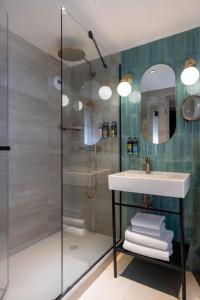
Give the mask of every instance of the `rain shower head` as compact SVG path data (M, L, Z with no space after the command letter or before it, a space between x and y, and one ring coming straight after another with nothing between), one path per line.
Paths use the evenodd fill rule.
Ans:
M96 74L93 72L92 71L91 65L89 61L86 59L85 52L82 50L78 48L69 47L67 48L63 48L61 52L61 48L58 52L58 56L64 60L72 62L77 62L83 60L87 63L89 67L90 77L93 78L94 78Z
M85 52L83 50L76 48L63 48L61 52L61 50L58 51L58 57L59 55L60 59L62 54L62 58L67 61L76 62L80 61L85 59Z

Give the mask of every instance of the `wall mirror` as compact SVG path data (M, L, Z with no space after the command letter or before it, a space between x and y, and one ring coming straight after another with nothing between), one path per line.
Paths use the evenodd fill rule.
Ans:
M188 121L195 121L200 119L200 96L196 96L194 95L186 98L182 106L182 112L184 119L186 119Z
M158 64L150 67L143 75L141 81L141 129L144 137L150 142L154 144L159 144L167 142L171 138L175 132L176 126L176 95L175 88L176 84L175 79L175 74L173 70L170 66L163 64Z

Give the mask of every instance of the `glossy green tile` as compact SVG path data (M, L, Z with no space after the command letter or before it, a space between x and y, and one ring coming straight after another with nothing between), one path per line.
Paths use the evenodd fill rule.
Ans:
M182 33L122 52L122 70L123 74L130 72L134 75L134 81L133 88L140 90L140 82L143 74L147 68L154 64L163 63L170 65L173 69L176 75L176 95L177 123L175 135L166 144L154 145L145 140L140 129L140 104L130 104L127 98L123 99L122 104L122 115L124 115L122 122L122 142L126 141L130 133L133 136L138 136L140 147L140 151L137 157L131 160L127 158L126 147L122 147L122 164L124 168L144 169L144 159L147 155L151 157L152 169L157 170L181 172L192 172L192 188L186 199L185 221L186 239L194 244L200 242L200 236L194 228L194 226L198 226L198 232L200 232L200 222L197 222L197 211L199 211L200 204L200 122L194 122L190 123L185 121L182 116L181 107L185 98L192 94L200 94L200 86L196 85L189 87L184 86L180 79L181 74L185 60L190 56L192 56L197 59L198 67L200 67L200 28L196 28ZM178 209L178 202L171 198L166 198L164 202L161 197L154 197L154 205L157 207L162 207L166 209ZM179 221L177 217L168 215L166 221L168 227L175 231L175 238L178 239L179 231ZM189 259L189 266L194 265L192 252ZM197 242L192 241L195 237ZM137 201L140 198L136 197Z

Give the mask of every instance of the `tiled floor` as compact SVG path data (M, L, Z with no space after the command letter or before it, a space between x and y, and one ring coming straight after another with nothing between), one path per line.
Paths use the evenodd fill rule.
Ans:
M113 268L111 263L106 269L92 284L78 300L138 300L173 300L178 299L163 293L143 285L132 281L120 276L119 275L117 279L113 278ZM192 274L188 272L187 275L187 300L200 300L200 288ZM118 258L118 270L120 274L124 270L131 260L132 258L125 255L120 254Z

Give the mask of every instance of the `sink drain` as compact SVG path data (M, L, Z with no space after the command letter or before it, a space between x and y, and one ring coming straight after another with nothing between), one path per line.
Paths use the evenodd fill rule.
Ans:
M72 245L68 248L71 250L77 250L79 247L76 245Z

